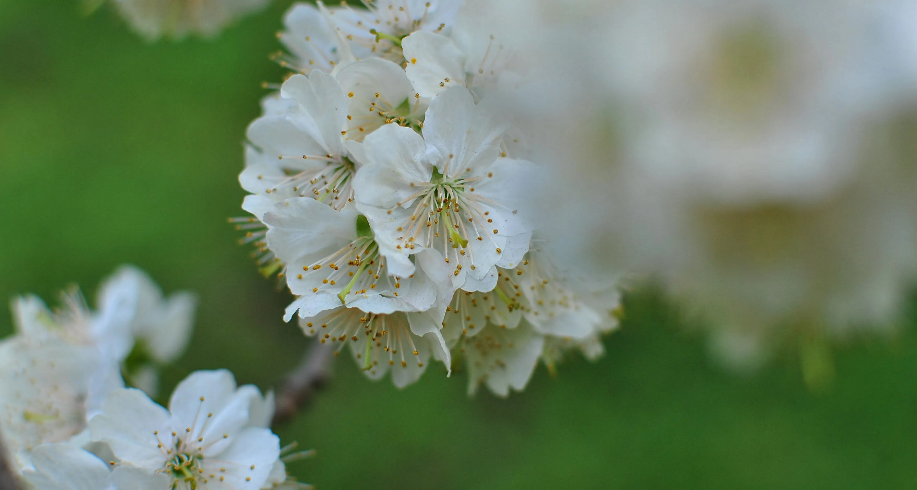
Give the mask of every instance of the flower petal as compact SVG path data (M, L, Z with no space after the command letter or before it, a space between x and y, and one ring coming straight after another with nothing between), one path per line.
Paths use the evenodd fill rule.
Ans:
M154 470L161 468L166 459L158 444L169 443L171 427L169 411L154 402L140 390L130 388L116 390L109 395L102 407L103 413L94 417L89 423L92 440L106 442L117 457L122 460L140 467Z
M465 79L465 56L448 37L438 34L422 31L417 31L402 40L403 53L407 63L405 70L415 89L422 97L433 98L437 96L450 86L463 86Z

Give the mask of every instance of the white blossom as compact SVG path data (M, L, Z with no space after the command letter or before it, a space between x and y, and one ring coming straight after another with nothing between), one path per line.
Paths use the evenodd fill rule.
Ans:
M161 37L180 39L190 35L198 35L206 37L213 37L227 25L241 17L263 8L269 0L112 0L120 13L140 35L153 41Z
M393 269L375 241L365 218L358 214L354 205L346 206L339 212L310 198L293 198L279 204L265 216L265 221L271 228L267 235L267 244L287 266L287 282L291 292L299 297L288 307L285 319L289 320L298 310L301 317L312 317L323 311L345 305L370 313L385 314L397 311L426 311L438 301L447 301L452 291L447 271L434 251L416 256L419 262L427 264L427 269L439 267L437 275L429 276L422 270L401 276L397 271L415 267L407 256L394 256L402 262Z
M6 447L18 469L31 466L31 451L42 443L67 441L86 427L87 402L90 394L90 379L104 367L97 350L90 346L72 344L61 339L49 338L38 341L22 336L14 336L0 342L0 427Z
M107 443L122 463L167 476L167 489L260 489L268 480L280 455L279 440L268 428L252 426L251 409L253 402L260 405L260 391L250 386L237 387L228 370L194 372L177 386L170 399L168 410L158 405L137 389L120 389L110 394L103 406L103 413L90 420L91 438Z
M424 97L435 97L450 87L459 86L467 88L479 98L489 89L517 82L518 75L512 72L519 69L513 65L516 49L514 40L502 26L505 17L496 2L477 0L469 0L459 9L452 33L419 31L404 38L401 44L406 62L405 69L417 92Z
M452 269L454 288L462 287L467 275L479 281L505 257L517 258L525 252L532 227L524 217L524 191L538 172L532 163L501 157L499 146L506 126L487 104L475 104L468 90L455 88L437 97L427 110L422 137L413 130L395 125L385 126L366 138L363 144L367 162L355 179L357 207L368 219L382 254L392 262L400 255L405 256L427 249L436 249ZM398 272L402 275L413 273L413 267ZM513 236L526 238L510 240Z
M524 320L516 328L506 329L490 324L478 335L465 337L461 343L461 351L465 357L468 370L469 383L468 388L469 394L474 394L480 384L485 384L494 394L505 397L511 390L522 391L531 377L544 348L544 337L536 332Z
M247 136L252 145L246 152L246 168L239 177L242 187L253 194L247 197L242 207L259 218L275 203L291 197L309 196L339 209L352 199L351 185L357 164L345 149L342 134L347 113L345 97L340 85L332 76L316 71L309 76L295 75L284 83L280 93L282 98L292 101L291 107L284 115L268 114L254 121L248 129Z
M160 289L146 273L134 266L122 266L107 280L103 283L98 294L100 310L96 315L97 321L110 316L109 311L116 310L111 304L133 305L130 317L111 319L99 323L111 325L105 335L120 338L124 343L118 352L112 353L113 360L126 362L125 369L134 384L152 395L158 389L158 366L174 362L184 351L190 339L196 306L196 296L188 292L178 292L166 298Z
M403 69L392 62L380 59L369 59L351 64L340 70L336 77L347 97L347 119L344 130L345 140L361 141L370 133L387 123L397 122L403 126L419 127L427 106L427 101L416 94Z
M406 312L398 311L388 314L366 313L354 308L339 307L331 310L326 310L314 317L300 319L299 324L306 335L319 337L320 343L339 343L338 352L348 344L352 355L367 377L374 380L383 378L390 371L395 387L402 388L418 380L428 366L431 355L444 362L447 368L451 368L451 358L440 330L446 307L436 307L424 312Z
M464 0L368 0L363 2L364 8L354 8L345 4L339 7L326 8L322 2L317 2L318 7L307 4L295 4L284 17L285 31L278 35L291 54L278 56L282 65L303 73L308 73L316 69L331 73L336 68L361 59L380 58L400 64L404 62L401 46L402 39L416 31L448 33L455 22L456 13Z
M326 16L321 13L313 4L295 3L285 14L283 20L285 30L278 34L278 38L288 50L290 54L278 53L275 58L283 66L307 75L316 70L331 73L340 60L339 45L341 44L336 32Z
M537 130L535 153L557 170L545 191L576 198L545 201L545 232L561 250L558 259L606 274L629 270L659 279L668 293L707 318L712 326L740 331L719 344L740 346L747 357L760 357L745 341L775 343L784 336L839 337L861 327L886 331L901 311L902 300L917 271L915 203L913 153L906 144L914 116L912 18L903 2L854 2L842 5L819 0L793 3L713 0L701 2L624 1L528 2L519 9L542 19L515 32L535 52L531 90L516 100L515 110Z

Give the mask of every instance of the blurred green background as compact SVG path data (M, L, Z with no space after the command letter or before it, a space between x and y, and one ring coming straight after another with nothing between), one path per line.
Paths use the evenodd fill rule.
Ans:
M364 379L349 358L338 361L330 384L295 421L277 430L284 441L317 449L317 457L290 465L290 471L321 489L511 489L515 488L886 489L917 488L917 336L911 323L895 342L862 344L836 352L838 379L827 393L811 394L803 385L794 359L788 355L757 376L744 379L727 374L708 360L701 336L687 333L679 314L647 291L630 295L624 328L607 339L608 354L595 365L578 359L561 366L557 379L540 367L526 391L502 401L484 392L469 400L463 372L447 379L442 368L431 368L417 384L400 393L386 380L377 384ZM267 56L280 48L274 36L289 1L275 1L270 8L233 26L215 40L149 44L136 37L109 8L83 17L76 1L0 0L0 279L0 298L33 291L53 303L60 288L78 282L92 301L97 283L122 263L133 263L148 271L168 292L189 288L201 295L198 322L191 346L179 364L181 370L225 367L234 371L240 383L255 383L265 389L278 386L284 372L295 365L308 343L295 326L282 323L282 309L289 298L259 274L226 217L239 216L243 194L235 178L243 166L241 141L247 124L260 113L261 81L279 81L284 73ZM10 333L9 308L2 304L0 334ZM180 378L178 373L166 378L165 392Z

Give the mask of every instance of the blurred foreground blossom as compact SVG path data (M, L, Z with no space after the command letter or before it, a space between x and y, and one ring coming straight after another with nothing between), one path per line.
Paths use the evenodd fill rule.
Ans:
M146 370L154 381L157 368L174 360L183 351L188 340L195 306L194 296L182 292L164 300L160 290L144 272L125 265L103 285L98 296L98 309L91 312L78 290L73 289L63 295L63 306L50 311L39 298L30 295L17 298L12 303L16 333L0 342L0 425L8 451L20 469L29 467L31 450L43 443L65 442L84 431L88 420L98 413L105 398L111 391L125 386L122 373L129 376ZM146 388L155 391L156 383L147 383Z
M181 39L190 35L197 35L205 37L213 37L229 24L240 18L266 6L269 0L112 0L119 12L141 36L151 40L156 40L162 37Z
M32 459L35 468L22 472L25 480L37 490L161 490L164 479L161 475L144 472L136 467L120 465L113 470L109 469L109 463L103 461L95 455L73 444L65 443L47 443L35 448Z
M807 346L859 330L890 330L917 271L917 87L917 18L913 2L746 1L706 0L683 2L656 0L600 2L582 0L571 2L506 2L508 26L528 47L529 85L512 100L536 148L537 161L553 165L555 177L543 192L548 229L567 264L610 272L633 271L657 277L669 293L708 317L717 327L735 329L719 346L742 345L750 357L760 358L759 348L802 336Z

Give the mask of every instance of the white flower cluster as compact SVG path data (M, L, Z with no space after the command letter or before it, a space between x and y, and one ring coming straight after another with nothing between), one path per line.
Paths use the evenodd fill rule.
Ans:
M543 210L547 230L565 237L562 256L586 267L642 272L659 279L668 292L730 332L716 345L735 346L738 358L757 359L752 345L781 343L791 336L838 338L858 329L887 329L901 310L901 302L917 275L917 192L917 158L912 135L917 108L917 27L914 2L887 0L871 2L720 0L677 2L647 0L546 2L504 1L506 8L519 13L509 24L536 56L527 56L533 85L513 106L538 134L536 154L558 165L547 192L574 199L552 199Z
M533 239L538 217L529 208L544 170L527 160L513 120L492 101L499 91L515 89L519 76L513 70L513 45L502 38L485 2L391 0L366 3L366 9L296 4L285 17L286 30L278 36L290 52L279 56L283 65L299 71L263 102L264 114L249 126L245 168L239 180L248 193L242 208L256 216L241 224L264 253L262 266L269 272L281 269L296 300L286 310L286 321L297 315L305 334L348 347L367 376L376 380L389 372L399 388L418 380L432 358L442 362L451 373L452 351L461 351L468 365L472 393L481 382L501 396L524 387L540 359L550 364L569 348L581 348L593 357L601 351L597 336L617 326L609 312L619 304L611 286L605 303L588 304L554 265L545 249L546 239Z
M288 482L277 438L267 428L274 410L273 395L263 396L254 386L237 387L228 371L196 372L174 390L168 411L154 403L141 389L124 387L126 380L155 394L158 368L178 357L189 342L196 300L189 292L166 297L146 273L126 265L103 283L98 295L98 309L90 310L76 289L65 294L62 308L50 311L38 297L26 296L12 301L16 333L0 342L0 433L8 454L3 455L32 487L38 490L117 490L220 489L303 488L292 480Z

